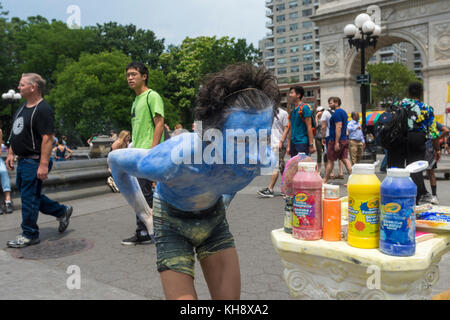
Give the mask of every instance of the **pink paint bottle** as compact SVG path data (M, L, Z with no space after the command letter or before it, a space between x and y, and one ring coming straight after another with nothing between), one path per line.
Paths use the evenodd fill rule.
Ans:
M322 238L322 187L323 181L316 169L316 163L312 162L298 162L298 170L293 179L293 189L294 193L293 200L293 213L292 234L294 238L302 240L318 240Z

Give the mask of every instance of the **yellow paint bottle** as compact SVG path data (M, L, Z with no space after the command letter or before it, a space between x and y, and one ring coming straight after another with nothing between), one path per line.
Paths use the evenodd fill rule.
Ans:
M375 164L355 164L352 169L352 174L349 178L348 183L348 244L354 247L369 249L379 247L380 211L379 212L380 198L380 189L381 183L375 173Z

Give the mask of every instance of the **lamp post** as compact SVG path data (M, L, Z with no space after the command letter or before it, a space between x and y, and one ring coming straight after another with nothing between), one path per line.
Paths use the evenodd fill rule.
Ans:
M11 89L6 93L2 94L2 99L7 103L9 102L11 106L11 113L10 118L11 116L11 123L14 115L14 111L13 107L14 103L22 98L23 97L19 94L21 93L16 93L15 91ZM5 141L5 144L7 144L7 141ZM11 124L12 126L12 123ZM12 131L12 128L11 129Z
M11 103L11 119L13 116L13 103L16 101L20 100L22 98L20 94L21 93L16 93L15 91L11 89L6 93L2 94L2 99L8 102L9 100Z
M351 49L354 46L357 50L361 49L361 74L357 76L357 83L361 85L360 94L361 92L362 122L362 128L364 136L366 136L366 106L369 102L370 92L370 76L365 74L365 48L371 46L375 49L378 37L381 33L381 27L373 22L370 16L365 13L361 13L355 19L355 23L346 25L344 29L344 34L348 39L349 44Z

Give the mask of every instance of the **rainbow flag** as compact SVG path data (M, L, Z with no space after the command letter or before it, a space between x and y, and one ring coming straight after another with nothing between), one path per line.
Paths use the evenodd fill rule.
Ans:
M366 112L366 125L371 126L369 125L374 125L378 120L381 114L385 112L384 110L382 111L376 111ZM359 112L360 118L360 123L362 123L362 114L363 113ZM352 120L351 115L351 113L349 113L349 117L348 120L350 121Z

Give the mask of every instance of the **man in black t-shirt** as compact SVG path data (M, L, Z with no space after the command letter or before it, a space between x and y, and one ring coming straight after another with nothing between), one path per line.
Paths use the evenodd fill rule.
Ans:
M42 96L46 81L36 73L23 74L18 87L22 96L27 101L16 112L9 140L10 144L6 165L9 170L14 170L14 158L17 154L19 159L16 176L16 185L21 194L22 210L22 234L15 239L7 242L7 247L20 248L39 243L39 229L37 222L39 212L56 217L59 222L58 232L63 232L67 229L73 209L71 206L64 206L52 200L41 194L42 182L47 179L52 166L51 154L54 135L54 113L52 109Z

